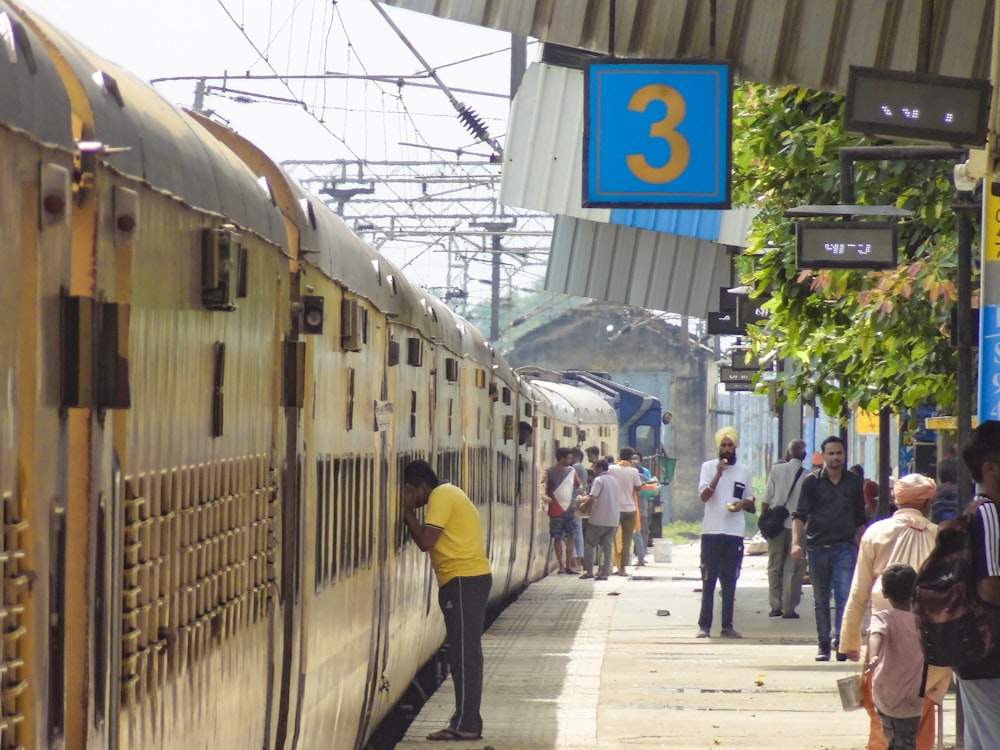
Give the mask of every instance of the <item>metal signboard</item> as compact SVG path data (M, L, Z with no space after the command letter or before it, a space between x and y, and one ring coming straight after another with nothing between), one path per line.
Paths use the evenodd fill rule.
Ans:
M739 370L728 366L721 366L719 369L720 381L727 383L747 383L752 382L754 372L746 369Z
M739 335L744 332L738 321L738 314L734 312L728 313L711 312L707 313L706 328L708 335Z
M731 368L734 370L741 370L758 371L761 367L759 358L750 354L749 350L734 350L731 356Z
M583 207L729 208L731 199L731 120L732 76L728 64L705 64L611 60L589 64L585 72L585 102Z
M845 109L845 129L870 134L976 147L981 147L986 144L991 88L989 80L981 80L852 66L849 75Z
M749 392L755 389L751 382L735 381L731 381L729 382L722 382L727 392Z
M897 264L897 225L892 222L803 221L796 223L797 261L798 268L807 269L853 268L876 269L894 268Z

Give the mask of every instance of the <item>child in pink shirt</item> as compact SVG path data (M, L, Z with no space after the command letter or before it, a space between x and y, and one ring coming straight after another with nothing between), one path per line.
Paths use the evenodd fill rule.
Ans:
M920 692L923 664L923 659L918 620L909 608L917 572L906 563L895 563L886 568L881 577L882 593L892 605L891 609L873 613L870 620L868 646L870 658L867 669L871 672L873 698L882 726L883 734L890 750L915 750L917 734L923 702Z

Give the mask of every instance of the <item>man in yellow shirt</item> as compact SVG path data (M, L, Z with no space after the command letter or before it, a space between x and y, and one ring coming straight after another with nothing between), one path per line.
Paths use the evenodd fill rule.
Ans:
M448 727L428 735L429 740L475 740L481 738L483 725L480 711L483 675L482 633L484 628L485 610L492 584L491 566L485 554L482 528L478 511L463 490L447 482L441 483L431 466L424 460L415 460L405 466L403 494L404 521L418 548L429 553L439 587L439 605L444 616L448 645L448 657L455 690L455 710ZM422 524L416 515L415 508L427 507Z

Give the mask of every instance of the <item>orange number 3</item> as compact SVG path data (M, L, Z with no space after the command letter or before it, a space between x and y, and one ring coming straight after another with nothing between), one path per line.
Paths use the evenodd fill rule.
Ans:
M690 147L686 139L674 129L683 119L686 113L686 106L683 98L674 88L661 84L651 84L636 90L629 102L629 111L644 112L652 101L660 101L666 106L666 113L664 117L650 125L649 137L663 139L670 146L670 159L661 167L652 167L641 153L626 155L626 162L629 169L636 178L648 183L660 184L669 182L677 178L686 168L690 160Z

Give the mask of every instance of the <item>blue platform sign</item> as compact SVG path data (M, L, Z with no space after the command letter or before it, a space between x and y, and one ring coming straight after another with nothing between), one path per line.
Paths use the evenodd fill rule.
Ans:
M979 421L1000 420L1000 305L983 305L980 311L980 376L978 414Z
M585 74L584 207L640 208L730 208L731 195L731 121L732 79L728 64L697 64L660 62L608 61L589 65Z

